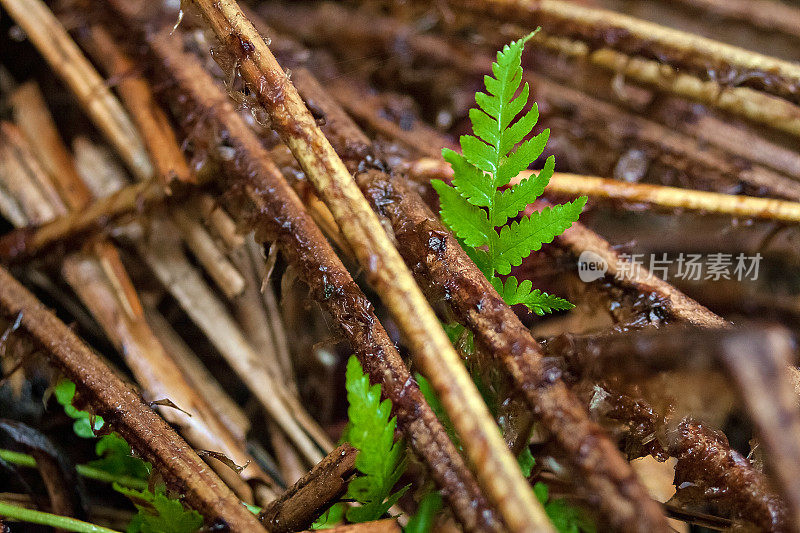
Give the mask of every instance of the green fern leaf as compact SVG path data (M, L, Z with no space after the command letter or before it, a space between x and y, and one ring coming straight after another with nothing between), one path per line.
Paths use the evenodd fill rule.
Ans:
M467 201L473 205L481 207L487 207L491 204L493 195L495 190L491 185L484 172L470 164L462 155L457 153L452 150L446 148L442 150L443 159L449 163L454 170L454 176L452 184L455 188Z
M489 244L490 236L494 232L489 224L486 212L478 207L471 204L459 194L457 190L440 180L432 180L432 185L439 195L442 218L449 228L468 246L475 248Z
M523 171L527 169L529 165L541 155L549 138L549 129L522 143L518 148L505 159L499 167L495 183L495 187L501 187L507 185L511 179Z
M555 310L568 310L574 308L573 304L561 298L543 292L538 289L533 289L531 280L524 280L519 284L515 276L509 276L504 282L497 278L492 281L495 288L508 305L514 305L521 304L527 306L530 310L539 315L543 315L551 312Z

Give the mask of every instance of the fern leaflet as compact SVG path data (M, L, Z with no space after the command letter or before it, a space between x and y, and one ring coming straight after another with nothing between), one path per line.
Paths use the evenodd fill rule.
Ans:
M390 418L392 403L388 400L381 401L381 385L370 386L369 380L357 358L353 356L348 361L346 373L346 388L349 405L348 414L350 423L343 438L359 450L355 463L357 470L362 474L350 481L346 496L359 502L362 506L347 508L346 517L350 522L364 522L378 519L394 505L407 490L408 485L393 493L392 490L405 470L406 461L404 442L394 442L396 418Z

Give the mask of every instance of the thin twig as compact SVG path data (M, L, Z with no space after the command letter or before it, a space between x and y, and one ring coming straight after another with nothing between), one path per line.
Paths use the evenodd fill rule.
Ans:
M164 200L163 186L153 180L130 185L89 204L84 210L74 211L40 226L21 228L0 237L0 261L4 262L17 261L35 256L54 244L74 240L81 235L106 228L109 222L125 214L135 212L144 206Z
M73 288L123 356L127 364L151 401L168 399L180 408L161 407L160 411L166 420L180 428L182 434L198 449L210 449L226 454L235 464L248 465L241 473L246 479L260 480L274 487L274 483L258 467L244 450L244 442L236 440L219 421L207 401L192 387L147 324L135 291L121 264L115 249L108 244L100 244L95 247L94 257L80 254L66 257L62 269L63 276ZM252 491L237 473L220 463L211 462L219 474L241 499L252 502ZM113 269L103 269L102 262L114 262ZM122 286L123 293L114 289ZM109 275L112 270L117 275Z
M271 372L265 362L255 352L222 303L203 280L199 273L186 259L179 245L174 227L170 227L166 219L158 217L151 222L155 231L150 231L150 239L137 244L139 252L156 276L180 304L194 322L198 325L272 417L278 423L311 464L318 462L323 456L316 445L301 428L286 402L289 394ZM328 440L318 443L326 445ZM325 435L318 431L317 435Z
M119 89L123 104L131 114L146 145L148 153L168 193L172 179L185 183L196 183L196 177L189 169L168 119L156 102L148 82L136 73L132 62L105 30L98 26L92 26L84 41L94 57L104 66L110 77L119 78ZM170 213L187 245L214 281L229 298L241 293L244 287L244 280L217 245L197 216L184 206L176 206ZM137 175L138 180L147 179L147 176Z
M534 3L521 0L450 0L452 5L535 27L541 25L545 31L534 38L535 42L569 55L588 58L591 62L638 80L770 125L796 135L800 134L800 110L794 104L800 103L800 67L794 64L698 36L609 11L582 6L560 0L542 0ZM719 82L709 78L711 71L721 78L729 75L732 80ZM664 72L665 66L672 67L668 76Z
M700 10L704 13L742 22L754 26L771 33L778 31L794 37L800 38L800 8L775 0L676 0L676 3L682 4L696 10Z
M182 207L171 211L171 218L181 233L187 245L208 274L215 282L218 287L222 290L226 297L230 299L240 295L245 288L245 280L243 276L218 247L201 223L198 214Z
M13 109L15 122L28 140L36 156L55 184L62 199L72 210L81 209L91 201L91 193L79 176L72 158L63 143L38 85L31 81L21 86L11 95L10 99Z
M355 461L358 451L346 442L332 451L309 472L260 513L259 517L272 533L288 533L308 528L347 488L347 483L355 471Z

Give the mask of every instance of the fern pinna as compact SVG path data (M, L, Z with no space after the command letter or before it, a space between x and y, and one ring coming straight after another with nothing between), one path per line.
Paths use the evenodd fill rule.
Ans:
M528 101L529 87L526 82L520 90L522 79L521 55L525 44L536 32L506 46L497 55L497 62L492 65L493 76L484 76L486 93L476 92L477 108L471 109L469 114L474 134L460 137L461 154L449 149L443 149L443 156L455 172L451 186L440 180L433 180L432 185L439 194L441 218L463 243L467 252L509 305L523 304L537 314L573 308L572 304L561 298L533 289L529 279L519 283L513 275L502 281L496 274L506 275L525 258L568 228L576 221L586 202L585 196L568 203L555 205L508 223L542 194L554 171L554 158L550 155L541 171L508 188L510 180L529 167L542 153L549 137L549 129L524 141L538 121L538 108L535 102L529 111L520 116Z

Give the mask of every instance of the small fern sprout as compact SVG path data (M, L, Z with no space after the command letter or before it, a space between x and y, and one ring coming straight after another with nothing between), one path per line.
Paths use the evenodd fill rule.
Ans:
M568 203L556 205L509 222L542 194L554 171L555 160L549 156L542 170L515 185L507 187L512 179L532 164L542 153L549 137L548 129L526 140L538 121L538 108L535 103L523 114L529 98L529 85L522 83L521 55L525 44L536 32L505 46L492 66L493 76L484 76L486 91L476 93L477 108L471 109L469 114L474 134L460 137L461 154L449 149L443 149L443 156L454 170L452 186L438 179L431 182L439 195L441 218L465 246L466 251L509 305L523 304L538 315L574 307L568 301L533 288L530 280L519 281L511 275L504 281L496 275L509 275L512 266L519 266L523 259L562 233L577 220L586 202L585 196Z

